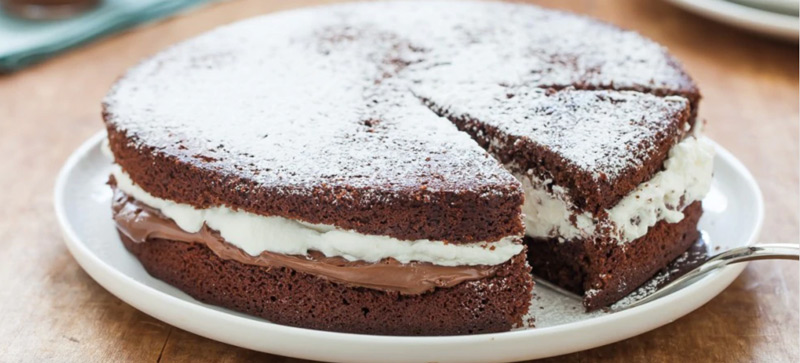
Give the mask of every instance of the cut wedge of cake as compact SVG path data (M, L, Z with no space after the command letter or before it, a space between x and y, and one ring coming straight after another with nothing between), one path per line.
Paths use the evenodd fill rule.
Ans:
M672 96L662 97L637 92L605 90L592 91L569 88L558 91L525 87L475 86L472 92L464 92L464 84L452 87L424 87L416 91L437 112L448 117L496 156L521 182L526 195L523 209L526 227L526 240L534 273L585 297L585 305L590 309L605 306L624 297L689 248L698 238L697 223L702 212L700 201L710 188L714 152L710 144L698 138L700 125L693 126L690 104L685 98Z

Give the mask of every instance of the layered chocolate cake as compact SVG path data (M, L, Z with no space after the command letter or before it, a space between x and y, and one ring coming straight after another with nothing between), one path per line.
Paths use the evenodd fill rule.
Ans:
M694 84L662 47L636 34L575 15L513 4L460 2L350 4L278 13L227 26L169 48L133 68L113 86L102 106L114 165L109 184L114 188L113 216L123 242L150 273L200 300L289 325L345 332L402 335L439 335L496 332L524 325L532 290L531 271L585 296L588 309L608 305L633 290L696 241L701 199L710 186L712 149L701 140L695 117L699 95Z

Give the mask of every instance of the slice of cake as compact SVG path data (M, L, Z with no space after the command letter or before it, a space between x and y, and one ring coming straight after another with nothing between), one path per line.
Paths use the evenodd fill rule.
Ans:
M680 97L661 97L629 91L591 91L571 89L557 91L525 87L481 86L464 91L464 85L458 85L458 93L435 87L416 91L434 108L471 134L506 166L522 183L526 195L523 209L530 260L534 273L585 297L585 305L590 309L605 306L625 296L690 247L698 239L697 222L702 212L700 201L709 190L712 172L713 150L709 144L697 138L688 101Z
M527 258L537 274L585 295L590 309L611 303L646 280L695 241L700 199L710 178L709 149L693 135L698 94L692 82L661 47L637 35L586 18L522 5L460 2L350 4L281 13L236 23L169 48L131 69L111 89L102 106L114 168L109 183L114 190L113 215L123 243L150 273L200 300L294 326L368 334L433 335L497 332L523 325L533 288Z

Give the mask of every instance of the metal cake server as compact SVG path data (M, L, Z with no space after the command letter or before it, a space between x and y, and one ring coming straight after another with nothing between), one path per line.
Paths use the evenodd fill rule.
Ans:
M731 264L756 260L770 259L793 260L800 260L800 245L796 244L756 244L756 245L734 248L723 252L709 258L705 262L676 279L661 287L652 293L627 305L616 308L611 307L613 311L620 311L639 306L668 295L685 287L697 279L702 277L711 272Z
M710 257L703 263L644 297L622 306L611 306L609 311L616 312L621 311L648 303L677 291L687 286L696 280L705 276L709 273L731 264L739 263L748 261L768 259L795 260L800 260L800 244L757 244L756 245L734 248ZM557 286L543 279L536 277L536 283L543 285L563 295L571 297L577 300L584 300L581 296Z

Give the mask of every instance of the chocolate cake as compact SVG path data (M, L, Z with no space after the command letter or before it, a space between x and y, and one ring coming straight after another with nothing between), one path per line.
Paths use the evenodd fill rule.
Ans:
M712 153L701 139L695 118L699 95L694 83L662 47L634 33L576 15L520 5L474 2L394 2L348 4L278 13L226 26L169 48L132 68L112 87L102 106L114 167L109 183L115 190L113 213L123 243L151 274L204 301L290 325L345 332L399 335L446 335L503 331L523 325L533 285L527 260L537 274L585 296L588 309L606 305L629 293L697 240L696 223L702 211L699 201L708 189Z

